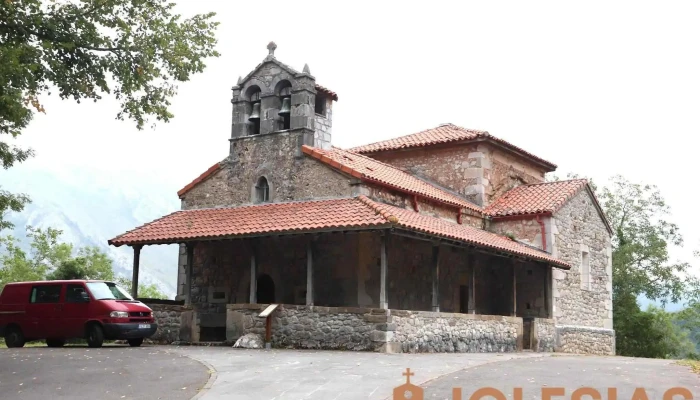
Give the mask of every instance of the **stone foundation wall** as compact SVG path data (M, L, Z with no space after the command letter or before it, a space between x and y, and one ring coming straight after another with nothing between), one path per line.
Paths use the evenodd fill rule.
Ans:
M411 353L424 352L514 352L522 349L522 318L516 317L426 312L414 311L403 311L391 310L391 323L395 328L395 332L391 341L399 344L401 351Z
M158 328L155 334L149 338L152 342L160 344L170 344L181 340L180 336L182 320L182 314L191 310L190 308L182 305L156 304L145 302L146 305L152 309L155 320L158 325Z
M272 346L276 348L289 348L366 351L382 350L387 341L387 336L391 336L387 329L391 327L388 323L388 310L368 308L352 308L285 305L280 305L273 313L271 331ZM265 319L257 316L268 306L255 304L230 304L227 310L227 342L234 342L244 334L254 333L265 337Z
M584 354L607 355L615 355L615 334L614 330L579 326L556 326L557 339L555 351L558 352Z
M532 350L538 352L553 352L555 347L556 339L556 331L554 319L538 318L534 318L534 339L532 343Z

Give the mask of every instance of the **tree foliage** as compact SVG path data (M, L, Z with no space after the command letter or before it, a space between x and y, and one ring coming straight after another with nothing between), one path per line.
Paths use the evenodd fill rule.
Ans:
M51 228L44 230L27 226L27 236L31 241L29 254L20 248L18 239L11 236L0 237L0 289L6 284L11 282L26 281L88 279L115 281L126 289L131 290L131 280L121 277L115 277L112 259L98 248L93 246L81 247L76 251L72 245L60 241L61 231ZM167 299L166 295L159 291L155 285L149 285L139 284L139 298L150 298Z
M170 100L177 92L177 83L187 81L192 75L204 71L206 57L218 57L214 33L218 23L212 21L214 12L185 19L174 13L175 5L164 0L0 0L0 135L16 138L29 123L36 112L46 112L41 101L53 91L62 99L87 100L97 101L106 95L112 96L121 103L116 119L132 119L141 130L151 117L167 123L173 116L169 110ZM5 169L32 156L34 152L10 144L0 136L0 164ZM25 195L14 195L0 190L0 217L9 210L20 211L28 199ZM0 228L10 226L7 222L0 222Z

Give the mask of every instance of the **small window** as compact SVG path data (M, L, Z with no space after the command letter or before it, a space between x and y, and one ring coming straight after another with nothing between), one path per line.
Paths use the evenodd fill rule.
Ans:
M580 274L581 274L581 288L587 290L591 290L591 283L590 262L590 258L589 253L584 251L582 254Z
M74 284L68 284L66 292L66 303L81 303L87 301L89 298L89 296L85 289L84 285Z
M256 203L262 203L269 202L269 187L267 179L264 177L260 177L256 185Z
M62 285L39 285L32 287L30 303L59 303Z
M315 100L315 113L324 116L326 116L326 100L325 96L324 96L317 94Z

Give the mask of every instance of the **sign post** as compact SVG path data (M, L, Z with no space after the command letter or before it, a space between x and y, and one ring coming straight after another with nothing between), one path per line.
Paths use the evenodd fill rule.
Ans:
M266 349L271 349L271 320L273 311L278 307L278 304L270 304L261 314L260 312L259 317L266 317L266 325L265 346Z

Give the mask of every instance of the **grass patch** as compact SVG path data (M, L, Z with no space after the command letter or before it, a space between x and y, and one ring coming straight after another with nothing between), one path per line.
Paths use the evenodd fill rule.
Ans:
M700 374L700 361L696 360L682 360L677 362L677 364L690 367L692 371L698 374Z

